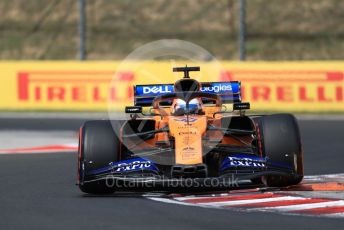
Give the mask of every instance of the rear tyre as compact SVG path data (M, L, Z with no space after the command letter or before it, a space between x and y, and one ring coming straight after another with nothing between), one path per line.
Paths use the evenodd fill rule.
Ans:
M290 114L275 114L261 117L257 119L258 123L258 132L260 148L262 155L268 157L268 159L274 162L286 163L292 167L292 171L289 176L266 176L261 179L266 186L273 187L282 187L299 184L303 178L303 156L300 133L296 118Z
M119 160L120 144L119 139L113 129L120 129L121 121L115 121L97 120L95 121L88 121L80 128L79 139L78 176L79 187L83 192L91 194L112 194L115 190L114 186L109 186L103 181L88 182L84 183L88 176L90 171L96 169L108 166L112 162L116 162Z

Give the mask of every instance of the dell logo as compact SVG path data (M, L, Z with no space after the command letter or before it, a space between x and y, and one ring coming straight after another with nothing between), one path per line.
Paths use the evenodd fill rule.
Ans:
M172 91L173 90L169 89L169 86L165 85L163 86L158 86L148 87L150 86L143 87L143 94L147 94L154 93L154 94L161 93L171 93Z

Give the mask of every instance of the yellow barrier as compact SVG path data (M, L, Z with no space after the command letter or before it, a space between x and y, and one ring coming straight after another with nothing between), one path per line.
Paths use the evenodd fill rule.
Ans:
M137 62L124 63L118 62L95 62L91 61L83 62L66 61L46 62L19 62L0 62L1 75L0 80L0 110L72 110L105 111L109 108L121 110L126 105L131 105L133 101L133 85L138 84L171 83L180 78L180 73L176 74L171 71L173 66L182 66L186 64L201 66L201 72L190 74L201 81L219 81L238 80L242 82L243 101L250 101L253 110L324 112L344 112L344 62L228 62L224 61L219 63L207 62L203 63Z

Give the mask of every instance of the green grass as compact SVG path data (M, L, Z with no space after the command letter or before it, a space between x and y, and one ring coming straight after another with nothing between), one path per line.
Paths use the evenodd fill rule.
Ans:
M237 43L238 27L238 0L176 0L172 1L162 0L87 0L87 40L88 58L93 59L119 59L123 58L136 48L148 42L156 40L170 38L186 40L201 46L209 51L219 59L238 59ZM313 60L344 59L344 4L343 0L247 0L247 26L248 30L247 55L248 60ZM75 59L78 55L78 1L74 0L1 0L0 5L0 59Z

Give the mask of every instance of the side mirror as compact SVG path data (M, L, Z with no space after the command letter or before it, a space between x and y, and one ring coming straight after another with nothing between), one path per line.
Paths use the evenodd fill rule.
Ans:
M233 110L240 110L238 111L245 110L249 110L250 108L250 103L248 102L240 102L238 103L234 103L233 106Z
M142 113L142 107L140 106L126 106L125 109L125 113L135 114L140 113Z

